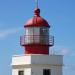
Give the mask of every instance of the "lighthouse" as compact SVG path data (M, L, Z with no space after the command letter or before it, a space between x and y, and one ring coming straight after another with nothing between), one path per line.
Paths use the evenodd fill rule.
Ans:
M49 34L50 25L49 24L47 21L48 20L46 20L40 16L40 12L41 12L39 8L38 9L38 5L34 10L34 16L26 22L24 26L25 32L25 34L24 35L20 37L20 45L24 47L24 54L22 55L14 55L12 58L12 75L62 75L63 58L63 56L61 55L49 54L49 47L52 47L54 44L54 36L50 35Z

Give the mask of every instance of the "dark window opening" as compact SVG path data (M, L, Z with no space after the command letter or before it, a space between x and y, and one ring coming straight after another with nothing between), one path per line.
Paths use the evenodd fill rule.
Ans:
M19 70L18 75L24 75L24 71L20 71Z
M51 75L51 70L49 69L43 69L43 75Z

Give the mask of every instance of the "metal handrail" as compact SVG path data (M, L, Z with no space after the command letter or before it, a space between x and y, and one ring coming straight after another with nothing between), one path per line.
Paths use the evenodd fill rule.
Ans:
M48 45L53 46L54 44L54 36L48 35L23 35L25 36L21 36L20 39L20 44L23 46L30 44L35 44Z

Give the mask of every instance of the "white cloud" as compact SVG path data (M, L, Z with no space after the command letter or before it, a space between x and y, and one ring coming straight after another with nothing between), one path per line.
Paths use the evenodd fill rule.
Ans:
M62 54L60 55L66 55L70 54L70 50L68 48L60 46L55 46L57 47L52 48L50 51L51 54L60 54L58 55Z
M75 50L71 50L71 48L63 46L58 45L60 46L55 46L51 48L50 49L50 54L55 54L67 56L75 56Z
M0 30L0 38L4 38L7 37L12 34L19 32L19 31L23 29L20 27L18 28L13 28L2 30Z
M64 55L68 55L69 54L69 50L67 49L62 49L60 52L60 54Z
M60 54L65 55L71 56L75 56L75 51L71 50L64 48L66 49L62 49L60 52Z

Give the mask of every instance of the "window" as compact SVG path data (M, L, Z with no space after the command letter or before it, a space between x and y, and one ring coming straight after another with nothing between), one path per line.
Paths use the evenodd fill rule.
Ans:
M38 27L30 27L25 29L25 34L28 35L39 35L40 33L40 28Z
M43 75L51 75L51 70L49 69L43 69Z
M49 40L49 28L47 27L41 27L40 30L40 42L43 44L48 44Z
M33 27L30 27L25 29L25 34L28 35L33 35Z
M40 27L34 27L34 32L33 30L34 35L40 35Z
M47 27L41 27L40 30L40 35L48 35L49 33L49 28Z
M18 72L18 75L24 75L24 70L23 72L22 70Z
M26 33L25 39L26 43L39 43L39 39L40 35L39 37L40 33L40 28L38 27L29 27L25 29L25 35Z

